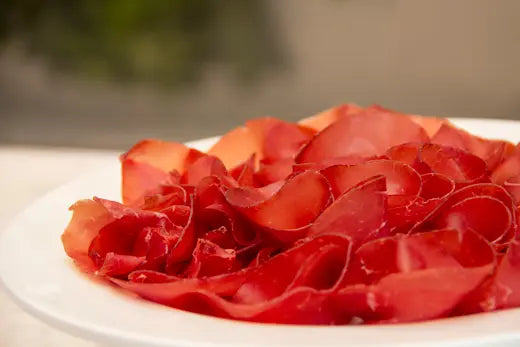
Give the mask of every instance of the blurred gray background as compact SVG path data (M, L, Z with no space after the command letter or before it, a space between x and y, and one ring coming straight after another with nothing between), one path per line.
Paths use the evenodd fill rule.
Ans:
M406 112L444 116L520 118L520 1L516 0L289 0L217 1L181 0L173 1L89 0L67 1L4 0L0 14L0 144L43 145L123 149L145 136L181 141L219 134L251 117L271 115L293 121L339 103L350 101L365 105L377 103Z

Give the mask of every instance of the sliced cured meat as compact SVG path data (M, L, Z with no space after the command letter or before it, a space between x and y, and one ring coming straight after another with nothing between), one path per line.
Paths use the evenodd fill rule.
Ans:
M274 160L293 157L301 146L311 138L313 134L312 131L305 130L295 124L286 122L272 117L265 117L251 120L247 122L245 127L238 127L226 134L210 149L208 153L221 159L227 168L232 168L247 160L252 155L256 155L256 160L260 160L266 158Z
M251 155L255 154L259 155L261 151L261 145L253 135L250 129L246 127L239 127L232 130L221 137L216 144L214 144L208 152L208 154L219 158L228 169L234 167L247 160Z
M79 201L71 207L73 216L61 238L65 251L82 271L112 282L142 298L178 309L237 320L284 324L379 324L412 322L520 306L520 255L518 219L520 203L520 148L506 141L484 139L457 128L445 119L404 114L375 105L367 108L347 104L332 108L298 123L292 123L271 117L253 119L223 136L206 154L177 143L155 140L143 140L121 156L123 204L98 198Z
M131 255L126 255L116 254L112 252L106 253L106 255L102 265L96 273L97 275L104 276L116 277L122 275L127 275L141 265L145 261L146 257L138 257Z
M504 160L499 166L495 168L491 175L491 181L497 184L502 184L509 179L517 176L520 171L520 150L516 149L514 153Z
M235 179L240 186L254 186L255 184L254 176L256 160L256 155L252 154L249 159L234 168L230 171L230 175Z
M329 167L321 171L321 172L328 180L331 185L332 191L335 197L337 197L350 188L362 181L374 176L381 175L385 176L386 182L387 193L391 195L419 195L421 188L421 178L415 170L402 162L382 159L384 160L371 160L360 164L347 166L343 165L338 165Z
M349 251L349 240L339 235L324 235L311 240L284 253L272 258L261 266L217 276L197 279L182 279L160 283L130 282L112 279L113 282L146 298L163 304L190 311L243 320L263 322L274 322L292 324L334 324L334 310L332 305L325 305L328 299L336 289L335 285L348 263ZM331 259L341 261L340 270L331 275L322 267L328 266L327 253L335 254ZM291 287L295 279L304 281L308 285ZM278 278L278 281L265 281L260 278ZM331 288L318 289L313 286L321 287L324 283ZM301 263L308 264L312 268L307 268ZM233 296L233 301L224 299Z
M291 157L270 162L260 162L260 167L258 171L254 176L256 181L260 186L264 186L272 183L286 179L290 175L292 174L294 161Z
M446 119L435 117L431 117L416 115L409 115L410 119L422 127L426 131L427 135L431 138L438 133L439 129L445 125L450 125L451 123Z
M513 150L514 146L510 143L506 141L484 139L469 133L461 129L456 127L451 124L446 123L443 124L432 138L432 143L435 143L456 148L467 151L479 157L485 161L490 170L493 170Z
M335 157L342 157L356 155L368 157L384 154L389 147L406 142L429 142L428 136L422 128L405 116L397 115L382 111L363 111L363 112L340 119L319 133L301 150L296 159L297 163L316 162Z
M330 202L331 198L330 186L324 176L317 172L307 171L290 178L274 195L266 199L261 190L240 188L230 189L226 194L227 201L251 221L260 226L265 227L267 232L276 239L284 242L293 241L303 235L298 231L304 231L316 218Z
M418 155L418 161L425 164L432 172L443 174L459 184L466 184L482 182L487 179L488 170L485 162L478 157L469 153L452 147L448 147L434 144L424 144L420 149Z
M439 228L451 228L459 230L470 229L479 233L491 242L499 240L511 228L512 222L512 216L506 205L501 201L493 197L481 196L477 196L463 200L452 206L441 211L440 215L432 222Z
M133 209L112 201L95 198L91 200L81 200L71 207L74 215L62 236L62 240L66 253L84 270L88 272L96 270L103 264L106 254L110 252L125 255L130 255L134 240L141 229L150 226L157 226L167 228L174 232L174 228L164 214Z
M326 209L321 214L312 225L309 231L309 235L316 235L328 233L338 233L346 235L350 237L354 248L368 240L383 236L387 233L386 224L386 218L387 202L385 193L386 188L384 176L377 176L354 187L341 196L336 200Z
M321 131L327 127L331 124L344 117L361 112L364 109L354 104L344 104L339 106L334 107L319 113L313 116L305 118L299 121L299 125L300 124L313 129L317 131Z
M152 188L167 181L172 171L182 172L204 154L196 150L191 149L180 143L149 139L141 141L135 145L127 152L120 157L122 164L122 187L123 203L133 205L139 205L143 196Z
M466 223L475 224L475 228L491 238L496 234L503 233L498 239L489 241L494 241L495 245L500 248L501 246L510 242L516 233L517 228L516 213L516 207L510 194L502 187L498 185L490 183L482 183L466 186L456 191L449 195L442 203L437 205L420 223L417 223L415 230L420 230L431 227L431 225L446 225L447 222L453 227L463 227ZM477 211L469 211L465 208L466 204L479 205L479 214L473 214ZM494 208L489 211L482 211L480 208L488 204ZM509 224L507 230L499 229L504 227ZM496 223L496 228L490 225ZM480 224L479 218L483 219ZM502 204L498 203L496 200L500 201ZM495 211L499 215L494 215ZM449 217L453 211L452 217Z
M302 130L296 125L291 123L281 122L280 121L275 124L266 132L264 141L263 142L263 146L264 158L271 160L276 160L288 158L293 158L304 144L309 141L312 136Z
M186 271L186 277L201 277L214 276L231 272L237 268L238 264L236 260L236 252L232 249L225 249L210 241L203 239L198 239L197 244L193 252L192 259Z
M446 197L454 191L456 187L454 181L447 177L441 174L437 173L429 173L421 175L422 184L422 188L420 194L421 197L427 200L432 199L440 199Z
M293 165L293 172L301 172L307 170L317 170L317 171L325 169L332 166L339 165L356 165L364 162L372 158L364 158L360 156L350 156L348 157L340 157L327 159L322 161L318 163L301 163Z
M195 233L194 218L193 214L194 212L194 198L195 197L191 196L191 202L190 215L187 224L180 232L176 242L169 254L166 260L166 271L170 273L173 272L179 262L188 261L194 249L197 241Z
M520 175L512 177L503 183L504 188L509 192L517 204L520 202Z
M205 156L198 159L187 169L183 178L185 183L191 185L196 185L204 178L208 176L224 177L229 175L224 165L217 157L211 156Z
M289 290L303 285L307 286L318 283L318 289L322 289L322 281L316 279L325 277L324 282L331 284L324 289L331 289L340 279L344 269L348 264L348 260L350 249L350 241L346 236L330 234L316 237L283 253L273 257L251 273L234 295L233 301L237 303L253 304L273 299ZM327 261L323 261L326 256L332 254L337 262L334 266L339 265L339 269L332 271ZM300 281L300 286L295 282Z
M371 241L359 248L354 257L354 262L361 265L366 293L385 298L372 303L372 317L362 317L366 320L395 323L429 319L448 314L470 293L492 274L496 262L494 249L481 237L470 231L440 230L407 236L403 235ZM347 285L343 291L348 291L353 285Z

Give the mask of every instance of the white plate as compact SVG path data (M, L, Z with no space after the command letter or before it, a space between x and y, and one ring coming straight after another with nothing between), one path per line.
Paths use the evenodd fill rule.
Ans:
M194 314L173 309L128 296L108 286L95 283L79 273L64 253L59 237L70 218L70 213L67 209L74 201L94 195L119 200L120 174L118 162L114 157L114 164L103 170L87 174L42 197L15 218L10 227L0 235L0 277L6 289L21 307L46 322L68 332L105 343L125 345L168 346L250 346L285 345L298 346L369 345L373 344L396 345L500 345L520 343L520 309L404 325L382 326L343 326L331 327L287 326L239 322ZM520 122L498 120L456 119L455 123L473 132L487 137L507 139L516 143L520 138ZM194 142L190 144L204 150L213 142L215 138Z

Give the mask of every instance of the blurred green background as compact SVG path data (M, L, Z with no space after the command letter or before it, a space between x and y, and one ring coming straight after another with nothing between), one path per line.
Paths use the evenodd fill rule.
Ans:
M520 20L520 0L329 0L317 1L285 0L219 1L215 0L133 1L4 0L0 14L0 144L91 147L124 149L142 137L156 137L181 141L219 134L249 118L270 114L292 121L341 102L378 103L407 112L448 116L520 118Z
M5 44L14 38L18 40L29 53L36 55L52 68L76 74L85 78L94 78L126 83L145 82L173 88L196 82L200 79L201 70L204 64L215 62L228 62L236 77L245 82L252 80L267 67L275 66L281 62L281 53L274 33L269 25L266 7L258 0L249 1L185 0L168 1L156 0L143 1L125 0L95 1L83 0L70 1L64 0L36 1L32 0L5 0L1 14L1 36Z

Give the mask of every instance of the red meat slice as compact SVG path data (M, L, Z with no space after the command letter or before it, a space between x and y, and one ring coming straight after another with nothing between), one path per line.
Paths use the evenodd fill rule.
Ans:
M317 162L335 157L342 157L356 155L368 157L384 154L389 147L406 142L428 142L429 139L424 129L405 116L383 111L366 109L362 112L342 118L319 133L301 150L296 159L296 163Z
M165 185L162 185L155 188L155 194L151 195L144 195L144 202L141 208L145 210L150 210L159 212L169 208L175 205L182 205L186 203L187 199L187 192L185 188L178 184L169 184Z
M418 161L424 164L433 172L442 174L455 181L456 184L462 185L481 182L487 179L488 170L485 162L478 157L469 153L452 147L448 147L435 144L424 144L420 149L418 155Z
M171 273L175 271L179 263L185 261L189 260L194 249L197 241L195 233L194 220L194 196L190 197L191 202L190 215L186 226L182 230L179 235L177 241L168 255L166 262L166 272Z
M486 299L486 304L493 303L493 309L500 308L504 308L520 306L520 243L517 241L513 241L510 245L506 253L502 259L493 279L491 292Z
M259 189L245 188L230 189L226 194L227 201L236 209L254 223L265 228L268 233L275 238L283 242L291 242L301 237L310 225L329 203L332 198L329 185L324 176L317 172L307 171L290 178L275 194L269 197Z
M499 240L511 228L512 222L512 216L506 205L501 201L493 197L481 196L477 196L463 200L448 208L443 209L439 216L432 222L437 228L450 228L460 230L470 229L477 232L491 242Z
M358 113L364 109L354 104L344 104L339 106L334 107L319 113L313 116L305 118L299 121L299 124L308 127L317 131L321 131L333 123L344 117L354 114Z
M490 311L500 309L520 306L520 245L518 241L513 241L508 246L506 253L502 255L494 274L462 302L457 309L456 314L465 314Z
M504 158L510 154L514 147L515 146L506 141L484 139L480 137L471 134L450 124L447 123L442 125L431 141L435 143L456 148L467 151L479 157L485 161L490 170L493 170Z
M447 177L441 174L437 173L429 173L421 175L422 185L420 196L426 200L431 199L441 199L446 197L454 191L456 187L454 181Z
M251 120L246 123L246 127L238 127L221 137L217 143L209 150L208 154L213 155L221 159L227 168L232 168L247 160L251 155L256 154L256 160L260 160L266 158L273 160L291 157L295 154L302 145L311 138L312 132L307 131L295 124L290 123L271 117L264 117Z
M286 179L293 171L294 159L290 158L286 158L270 162L266 161L261 161L259 170L255 173L254 177L256 182L261 186L267 185L272 183Z
M376 176L354 187L341 196L325 209L312 225L309 231L309 235L317 235L327 233L337 233L346 235L350 237L354 248L357 248L362 242L382 236L387 233L386 222L387 201L385 179L383 176Z
M503 183L504 188L509 192L517 204L520 203L520 175L510 178Z
M211 176L224 177L229 175L223 163L217 157L211 156L205 156L196 160L186 171L183 178L183 182L190 185L197 185L204 177Z
M458 205L455 211L460 211L461 207L465 215L468 215L467 220L465 216L454 218L453 227L464 227L458 224L459 222L463 224L472 222L481 226L475 226L476 230L479 230L490 237L494 234L498 233L502 233L501 237L493 241L496 247L500 248L510 242L516 233L517 228L516 213L516 207L510 194L502 187L498 185L490 183L481 183L467 186L460 189L451 194L422 220L415 226L415 231L430 227L436 223L443 225L447 224L446 213L450 213L454 206ZM494 206L492 210L499 214L496 216L485 211L480 214L472 216L472 212L467 211L461 203L468 199L477 199L475 200L470 200L469 204L484 205L488 204ZM506 231L496 229L490 225L496 223L498 228L504 228L504 225L509 225ZM482 225L477 219L483 218ZM499 204L494 200L499 200L503 205ZM484 202L479 201L478 199L484 199ZM502 208L505 206L507 212Z
M234 167L247 160L251 155L255 154L260 155L261 151L261 145L253 135L250 129L246 127L237 127L221 137L216 144L212 146L208 153L208 154L219 158L228 169Z
M139 205L142 203L141 198L151 189L162 183L166 183L169 178L169 173L173 171L182 172L204 154L196 150L188 148L184 144L149 139L141 141L135 145L126 153L122 155L120 159L122 163L122 187L123 203L131 205Z
M362 265L366 292L378 296L377 305L373 302L371 312L365 312L364 320L376 322L405 322L435 318L448 314L470 293L492 274L496 262L494 250L485 239L471 231L439 230L407 236L398 236L376 240L368 243L359 248L354 257L354 263ZM352 285L348 285L343 291L348 291Z
M179 280L179 278L175 276L171 276L167 275L162 272L155 271L151 270L137 270L128 274L128 280L132 282L143 283L162 283L171 282Z
M174 233L174 228L165 215L153 212L132 209L119 203L97 198L91 200L80 200L70 208L74 212L70 222L62 236L62 241L66 252L82 270L89 272L94 271L102 266L106 254L111 252L126 255L131 255L131 249L138 232L143 228L149 226L159 226L171 229Z
M240 186L255 186L255 181L254 176L256 160L256 154L252 154L248 159L234 168L230 171L230 175L235 179Z
M293 165L293 172L302 172L306 170L317 170L317 171L325 169L332 166L339 165L356 165L364 162L374 158L364 158L360 156L351 156L347 157L340 157L327 159L322 161L318 163L299 163Z
M431 117L416 115L408 115L410 119L422 127L430 138L434 136L439 130L442 126L452 124L446 119L435 117Z
M334 307L324 304L336 289L334 282L339 281L347 265L350 247L348 239L340 235L322 235L272 258L258 267L218 276L198 279L186 279L165 283L138 283L111 279L117 284L150 300L185 310L244 320L298 324L334 324ZM290 284L306 269L301 263L306 263L312 266L312 271L307 269L305 276L307 284L314 283L320 286L324 283L320 278L328 284L332 283L332 288L318 289L307 286L297 286L292 290ZM340 261L340 270L327 276L329 261L324 261L326 252L335 253L333 259ZM278 278L278 281L266 281L261 278ZM234 303L222 298L234 296ZM315 261L308 261L309 257Z
M198 239L197 244L193 252L192 259L186 271L186 277L199 277L214 276L231 272L237 268L238 264L236 260L236 255L234 249L224 249L208 240L202 239Z
M304 144L309 141L312 136L300 129L297 125L290 123L278 121L265 133L265 137L263 143L264 158L271 160L270 161L288 158L293 158Z
M520 151L518 148L507 158L497 167L493 170L491 177L492 182L498 184L502 184L509 179L514 177L518 175L520 171Z
M131 255L126 255L116 254L112 252L107 253L103 263L100 269L95 273L100 276L105 276L116 277L122 275L127 275L141 265L145 261L146 257L138 257Z
M418 173L408 165L401 162L390 160L371 160L360 164L348 166L342 165L332 166L321 171L321 172L328 180L331 186L334 196L337 197L347 190L360 182L377 175L381 175L385 176L386 180L387 193L391 195L419 195L421 188L421 179Z

